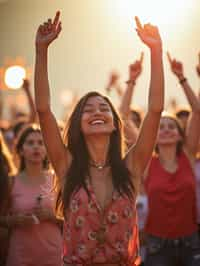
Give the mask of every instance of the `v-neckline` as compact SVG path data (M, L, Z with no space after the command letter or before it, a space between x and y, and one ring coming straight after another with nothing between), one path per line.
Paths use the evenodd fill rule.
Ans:
M115 198L116 190L115 191L114 187L111 195L111 199L106 203L104 207L102 207L98 199L94 190L93 184L92 186L90 179L89 180L89 176L86 180L86 183L91 196L97 207L98 211L102 214L102 213L104 214L109 208L112 204Z

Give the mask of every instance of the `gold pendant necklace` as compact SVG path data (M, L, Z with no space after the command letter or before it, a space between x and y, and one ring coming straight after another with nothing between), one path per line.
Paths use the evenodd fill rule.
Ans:
M99 170L101 170L109 166L109 164L107 164L109 163L99 164L92 162L89 163L90 166Z

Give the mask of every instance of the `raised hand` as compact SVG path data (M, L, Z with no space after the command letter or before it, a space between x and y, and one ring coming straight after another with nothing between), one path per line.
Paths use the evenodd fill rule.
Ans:
M144 54L145 53L141 52L140 59L135 61L134 63L129 66L129 82L132 81L130 82L135 82L137 78L138 78L142 71L142 64L144 56Z
M162 46L162 41L160 36L159 31L157 27L152 25L148 23L149 24L144 24L144 26L143 27L138 17L136 15L135 19L136 25L137 26L136 30L138 34L138 35L144 44L145 44L151 49L157 48L161 48Z
M118 84L120 76L118 72L116 71L112 71L109 77L108 83L105 89L106 89L107 93L109 94L112 88L115 88L119 86L119 84Z
M108 86L109 84L109 87L115 86L119 80L119 76L120 77L118 72L114 71L112 72L111 73L109 79Z
M58 36L61 31L62 27L61 26L60 16L60 12L58 11L55 16L53 21L53 23L51 19L48 19L48 21L43 23L43 25L40 25L37 31L36 38L36 47L40 47L47 48L51 42L53 42Z
M176 75L179 80L183 79L184 78L184 74L183 67L182 63L176 60L177 59L172 59L168 51L167 53L168 61L169 61L172 72Z
M30 83L28 79L24 79L23 82L22 88L26 91L29 91L30 87Z
M198 54L199 60L199 62L197 66L196 65L196 70L199 77L200 77L200 53Z

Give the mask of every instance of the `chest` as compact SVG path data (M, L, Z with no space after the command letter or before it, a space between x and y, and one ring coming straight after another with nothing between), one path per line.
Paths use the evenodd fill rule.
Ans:
M91 192L93 195L94 199L99 206L101 210L104 210L109 204L112 200L113 193L114 191L114 187L111 178L103 179L93 178L90 180L90 184Z
M149 176L148 176L146 185L148 193L176 193L176 195L184 193L193 193L195 189L195 183L194 174L192 169L188 162L185 162L185 164L179 163L177 169L172 173L171 173L161 166L158 162L154 162L149 172Z
M12 211L15 212L26 212L24 213L31 211L39 205L45 208L53 208L53 206L55 198L55 194L50 187L46 184L35 187L27 186L17 181L14 186L13 188L12 195Z

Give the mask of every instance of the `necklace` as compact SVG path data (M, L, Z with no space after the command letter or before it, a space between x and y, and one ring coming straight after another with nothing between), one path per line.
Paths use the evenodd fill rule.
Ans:
M101 170L109 166L109 163L107 162L103 164L92 162L89 163L90 166L99 170Z

